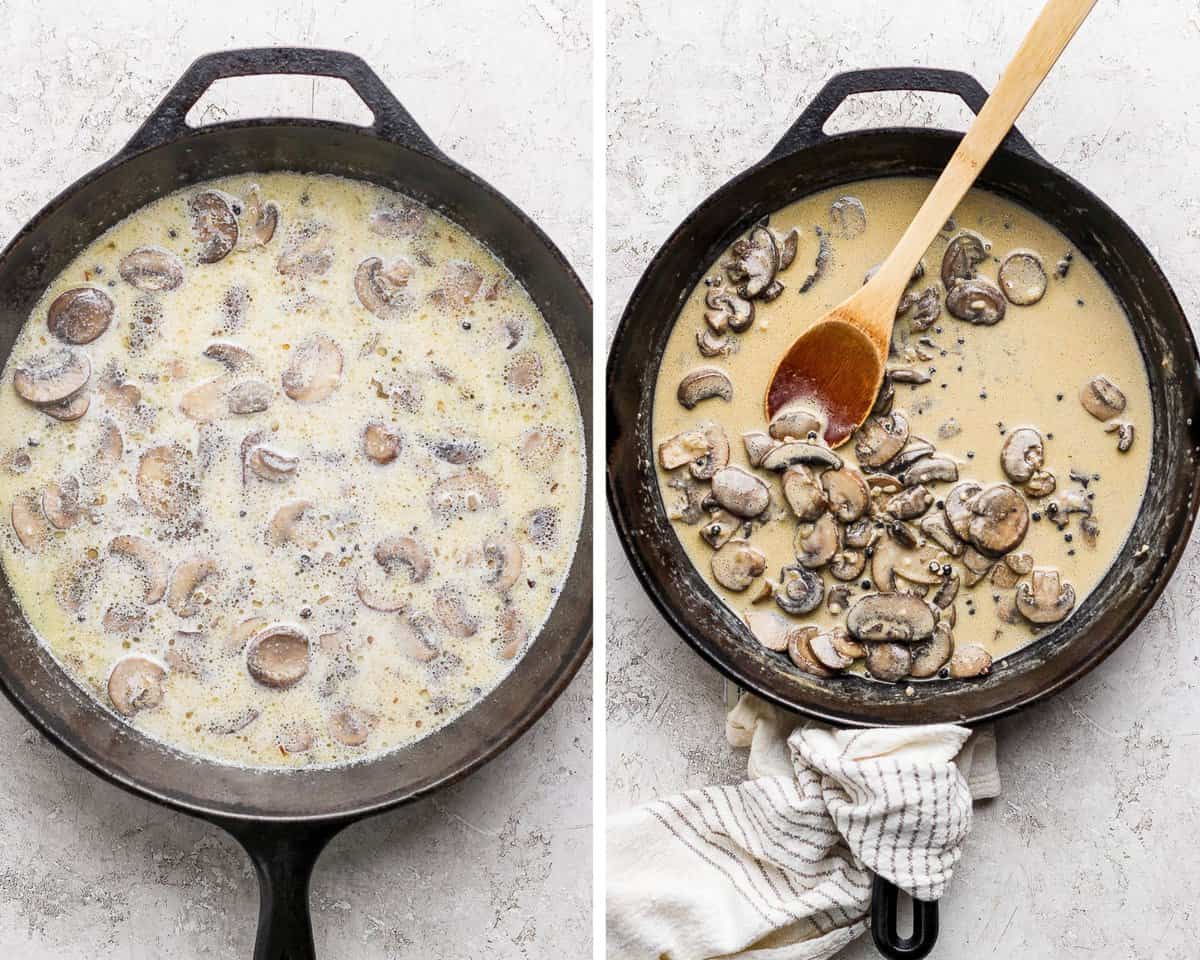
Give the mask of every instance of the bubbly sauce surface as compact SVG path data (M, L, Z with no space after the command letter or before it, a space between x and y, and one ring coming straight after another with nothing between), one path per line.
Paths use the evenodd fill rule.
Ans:
M581 416L565 363L543 318L523 288L491 253L462 229L413 201L365 182L274 172L193 186L148 205L98 238L50 286L32 313L4 370L0 407L0 501L13 518L0 539L0 557L17 598L43 643L81 686L140 730L183 751L230 763L272 767L354 762L412 742L453 720L500 683L549 615L570 565L582 515L584 456ZM67 388L83 363L90 376L68 399L35 405ZM97 306L112 315L106 329L91 341ZM82 287L83 300L59 297Z
M896 372L891 410L906 418L910 438L928 440L935 455L953 460L957 480L925 482L931 503L920 515L902 521L918 543L900 555L902 570L934 565L962 580L956 599L940 617L952 623L955 649L970 643L998 658L1029 643L1054 623L1032 623L1014 608L1016 594L1032 586L1030 566L1054 570L1073 591L1076 610L1124 548L1146 489L1152 421L1149 383L1128 318L1098 272L1061 233L1025 209L996 195L973 189L923 259L925 274L909 286L915 298L932 286L940 302L932 319L915 304L897 318L889 370ZM860 287L867 272L886 257L925 197L932 182L921 178L888 178L851 184L809 196L771 215L768 226L780 241L795 227L799 239L794 263L776 274L785 289L771 301L753 297L753 320L745 331L718 335L705 324L712 291L736 285L725 272L729 252L712 265L676 319L658 374L653 411L653 436L661 494L685 553L723 602L752 624L763 614L825 631L848 623L846 609L868 594L889 588L872 581L874 554L881 546L895 556L883 495L874 495L869 511L878 539L855 576L853 555L835 577L831 561L816 567L824 595L818 607L799 616L780 610L771 593L784 578L783 567L796 564L798 530L804 524L784 498L780 473L753 467L742 437L747 432L768 430L762 402L773 368L802 330ZM714 577L713 565L729 542L715 551L701 534L719 513L707 480L692 479L687 465L666 469L659 454L661 443L714 422L722 427L729 443L729 462L766 482L771 500L762 515L746 521L736 517L732 542L747 541L765 558L764 569L743 589L729 589ZM962 481L1015 484L1031 512L1027 531L1012 552L1020 575L995 556L977 584L959 557L947 554L922 531L923 518L943 512L946 494ZM1030 251L1045 267L1045 294L1033 304L1005 303L1004 318L989 326L952 317L939 274L947 243L966 230L984 239L988 251L972 272L996 285L1001 264L1014 252ZM1055 490L1039 498L1005 474L1000 457L1006 440L1021 427L1033 427L1043 439L1044 470L1054 476ZM717 369L729 378L731 397L711 396L687 410L678 397L680 382L699 368ZM1081 391L1098 374L1119 388L1126 403L1119 415L1103 422L1081 405ZM930 598L940 582L935 574L921 583L898 580L899 588ZM836 451L851 471L859 468L854 436ZM1133 427L1131 446L1119 451L1118 425ZM828 608L834 590L845 600L839 610ZM698 333L706 336L711 357L699 350ZM863 477L887 472L862 466ZM849 548L842 539L836 560Z

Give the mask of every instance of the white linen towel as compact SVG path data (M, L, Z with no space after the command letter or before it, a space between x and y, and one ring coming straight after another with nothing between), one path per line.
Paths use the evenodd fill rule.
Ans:
M727 718L727 738L736 746L750 746L749 781L740 785L698 789L648 804L609 818L607 851L607 940L611 960L825 960L867 930L872 873L878 873L919 899L939 899L949 882L971 824L972 786L978 799L999 791L993 733L949 725L838 731L800 720L746 695Z

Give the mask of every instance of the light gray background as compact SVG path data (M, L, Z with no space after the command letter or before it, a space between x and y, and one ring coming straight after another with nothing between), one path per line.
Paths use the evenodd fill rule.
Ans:
M1147 960L1197 956L1195 921L1200 892L1200 741L1199 559L1193 547L1150 617L1108 662L1065 694L999 726L1004 796L980 808L959 874L945 902L939 958L1016 957L1032 960L1103 956ZM780 3L749 0L704 4L702 16L683 0L609 0L609 330L653 252L691 208L733 175L765 154L830 74L854 67L918 64L965 69L990 88L1041 5L1033 0L993 3L913 0ZM1043 155L1103 196L1149 244L1193 320L1199 315L1200 209L1200 5L1193 0L1102 0L1018 125ZM669 792L743 777L745 757L722 740L722 681L672 633L642 593L610 529L608 571L608 795L610 812ZM965 128L966 109L942 96L884 95L853 103L835 118L835 131L895 122ZM854 959L876 955L862 942L845 953Z
M264 44L323 45L352 50L367 59L441 147L504 192L544 227L586 279L590 273L591 188L590 139L591 81L590 10L569 0L385 3L318 0L82 3L0 0L0 238L5 240L69 183L116 152L193 57L213 49ZM548 715L507 753L471 779L425 802L354 826L335 840L316 869L312 901L318 950L328 958L534 958L590 954L591 794L590 670L586 668ZM250 957L258 895L249 863L231 840L212 828L127 795L95 779L54 750L4 700L0 712L0 954L18 959ZM331 82L233 80L199 109L209 119L283 113L353 119L363 116L352 95Z

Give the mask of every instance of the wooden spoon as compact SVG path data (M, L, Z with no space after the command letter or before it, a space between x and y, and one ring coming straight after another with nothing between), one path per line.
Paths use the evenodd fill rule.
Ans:
M765 401L767 420L796 401L826 417L825 440L832 448L841 444L868 417L882 383L897 307L917 263L951 215L1090 11L1098 0L1049 0L896 247L867 284L824 316L816 321L794 342L777 367L768 386Z

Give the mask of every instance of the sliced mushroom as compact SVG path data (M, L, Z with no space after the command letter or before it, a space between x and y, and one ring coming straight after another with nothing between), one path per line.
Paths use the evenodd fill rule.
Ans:
M810 647L810 643L819 633L819 628L811 625L804 626L792 626L787 635L788 640L787 649L790 660L802 671L821 677L827 677L831 675L832 671L822 665Z
M191 454L186 448L177 444L152 447L140 457L136 484L139 499L143 506L154 515L162 519L179 519L196 499L198 491Z
M1103 421L1109 420L1124 412L1126 405L1126 399L1123 393L1113 382L1103 375L1097 375L1083 385L1080 392L1080 402L1087 412L1097 419Z
M292 541L295 535L297 523L301 520L307 510L311 509L313 505L312 501L304 499L296 499L285 502L277 509L268 524L266 535L267 543L273 546L279 546Z
M39 552L51 534L51 528L42 510L41 498L35 493L30 492L17 495L12 502L11 513L12 526L17 537L22 546L34 553Z
M258 369L259 364L257 360L249 350L239 344L224 340L217 340L209 344L203 352L203 356L216 361L226 368L230 373L242 373Z
M40 408L42 412L59 421L70 422L76 421L85 415L90 405L90 397L86 391L82 390L64 400L45 405Z
M246 663L249 674L256 682L274 689L286 689L295 685L307 674L309 667L309 641L306 635L297 628L287 624L272 624L262 629L251 639L247 648Z
M301 343L295 350L291 361L281 375L282 387L289 398L301 403L315 403L327 398L339 384L343 367L343 355L339 346L332 340L322 335L316 335Z
M990 281L979 276L973 279L961 281L948 292L946 298L946 308L955 318L977 325L994 325L1005 317L1005 300L999 288Z
M941 277L943 284L948 292L961 282L969 280L975 276L975 267L987 258L985 242L977 235L964 231L951 239L945 251L941 267Z
M713 554L711 562L712 573L717 582L731 591L740 592L748 588L766 569L766 557L763 552L745 540L735 540L729 542L722 550Z
M438 306L456 312L464 311L475 299L483 282L483 276L475 265L465 261L455 260L446 263L441 285L430 293L430 299Z
M172 573L167 594L167 606L180 618L192 618L200 612L200 606L195 595L201 586L219 573L219 567L214 559L207 557L193 557L178 564Z
M119 713L127 717L132 716L139 711L156 707L163 701L163 688L167 673L166 668L156 661L142 655L131 655L118 660L110 671L107 682L107 691L110 701Z
M402 435L397 431L393 431L383 424L378 422L372 422L367 425L363 433L363 450L365 455L375 463L383 465L393 462L398 456L402 447Z
M95 550L88 550L81 559L64 563L59 569L55 579L55 595L58 602L65 610L76 613L93 597L99 584L100 574L100 563Z
M924 456L902 472L898 478L904 485L920 485L938 482L958 482L958 469L956 463L948 457L939 455Z
M839 456L827 447L819 444L803 441L787 441L776 445L766 453L758 467L779 473L796 464L823 467L835 470L841 469L843 462Z
M522 531L527 539L536 546L549 549L558 539L559 512L557 507L539 507L527 513L522 524Z
M500 592L505 592L515 585L520 577L523 566L523 552L519 544L510 537L497 537L484 543L483 555L487 571L486 580Z
M705 320L708 328L707 332L714 335L723 335L728 329L738 333L748 328L753 321L755 313L754 304L725 286L722 281L712 285L706 293L705 300L706 307Z
M462 638L474 636L479 630L480 620L467 606L463 593L451 586L444 586L434 593L434 613L440 623L451 635Z
M200 263L209 264L222 260L235 248L239 237L239 226L230 201L225 195L212 190L199 193L189 201L189 210L192 216L192 231L200 247L197 258Z
M261 479L276 483L286 482L296 475L300 462L299 457L273 448L266 445L257 445L252 448L245 461L246 465L253 474Z
M179 406L180 412L190 419L201 423L210 422L220 415L220 401L227 383L226 377L223 375L201 383L185 392L180 399Z
M729 540L742 524L742 520L730 513L720 509L703 525L700 531L701 537L715 550L721 549Z
M290 230L283 250L278 258L276 266L279 273L285 276L308 278L325 274L333 263L332 234L328 226L312 222L297 224Z
M968 546L962 557L963 563L966 570L965 582L968 587L973 586L989 574L995 563L995 559L981 552L973 546Z
M731 280L739 284L738 293L749 300L761 296L771 285L779 268L779 251L773 234L765 227L756 226L747 237L734 242L731 248L732 258L725 266Z
M802 523L798 525L793 541L794 552L798 563L807 569L816 569L827 565L840 548L840 529L832 514L825 513L814 523Z
M819 479L811 470L801 465L795 465L785 470L781 479L782 489L785 499L798 519L805 522L815 521L825 512L827 505L826 495Z
M42 406L63 402L80 392L91 378L91 364L86 354L64 347L52 349L17 365L13 377L14 388L22 398L36 405Z
M918 385L930 382L931 376L927 371L905 366L892 366L887 368L887 374L893 383L914 384Z
M119 429L113 421L106 419L99 424L99 437L91 455L80 468L81 477L88 484L98 484L107 478L115 467L121 462L124 452L124 441Z
M865 209L861 201L853 196L842 196L832 202L830 209L830 217L842 239L854 239L866 232L867 218Z
M960 581L956 573L952 573L943 579L929 599L932 604L946 614L953 616L953 605L958 593Z
M411 263L403 257L398 257L385 266L380 257L371 257L361 262L355 274L355 290L360 303L370 312L383 320L395 320L410 312L417 302L407 288L414 271Z
M1007 484L997 483L984 489L969 501L971 516L968 525L968 539L978 549L989 556L998 557L1016 548L1024 538L1029 522L1029 511L1025 500L1016 489Z
M1044 464L1044 442L1040 433L1034 428L1022 427L1009 432L1001 451L1001 463L1006 476L1015 483L1026 483Z
M75 525L83 517L83 510L80 501L80 482L73 476L68 476L60 482L51 482L42 491L42 509L45 516L52 526L60 530L65 530Z
M924 600L906 593L894 592L890 593L871 593L860 598L851 608L847 617L847 628L851 636L860 641L903 643L911 643L923 640L931 636L935 626L934 613Z
M368 218L369 228L375 234L395 239L405 239L418 233L424 224L427 216L425 208L418 204L408 201L403 201L389 204L374 209Z
M712 479L712 494L717 503L723 508L739 517L752 518L761 514L770 504L770 490L766 483L760 478L737 466L729 466L717 472Z
M1032 305L1041 300L1047 290L1047 277L1039 256L1031 251L1020 250L1009 254L1001 265L998 274L999 285L1008 301L1019 306Z
M1017 587L1015 598L1017 609L1029 621L1036 624L1056 623L1065 618L1074 606L1076 598L1074 589L1070 583L1063 582L1059 572L1052 568L1034 568L1029 582L1022 581Z
M743 434L742 438L750 466L759 467L765 457L774 447L776 443L767 433L760 431L751 431Z
M113 318L115 307L111 298L102 290L89 286L73 288L61 294L51 303L48 313L48 328L55 337L68 344L79 345L90 343L95 340L107 330Z
M922 546L902 544L892 536L875 545L871 559L871 575L877 589L884 592L899 591L903 585L899 581L927 588L941 583L943 563L938 549L930 543Z
M970 523L972 516L970 504L974 497L983 489L982 485L974 481L963 481L952 488L946 496L944 502L944 508L947 519L954 533L963 541L967 541L970 536Z
M827 497L830 511L839 520L844 523L849 523L861 518L870 503L870 493L862 474L854 468L848 466L837 470L827 470L821 477L821 483Z
M965 544L960 540L950 525L943 510L926 515L921 521L920 526L922 533L950 555L956 557L961 556L965 548Z
M377 543L373 551L374 560L390 575L394 575L399 569L406 569L410 583L421 583L427 578L432 567L432 558L427 549L413 537L407 536L385 537Z
M824 585L820 574L796 564L782 567L779 581L774 594L777 605L786 612L792 614L801 614L810 612L819 606L824 596Z
M857 579L863 572L866 562L865 554L860 550L847 549L834 554L829 566L830 574L840 581L847 582Z
M429 500L431 509L436 515L445 519L496 507L499 503L499 489L489 476L472 468L437 482L431 490Z
M727 355L731 350L731 343L727 336L717 334L706 328L701 328L696 331L697 347L701 355L707 358L712 358Z
M752 634L759 643L767 649L777 652L782 652L788 649L789 633L793 628L793 622L771 610L753 610L745 613L745 620Z
M505 363L504 374L505 382L510 392L517 394L529 394L536 390L540 384L542 376L542 362L540 354L533 350L523 350L512 357Z
M168 587L169 567L163 556L150 541L135 535L124 534L115 537L108 543L108 551L110 555L130 561L138 567L142 584L141 602L147 605L157 604L163 597Z
M1036 470L1025 484L1024 491L1028 497L1039 498L1044 497L1054 492L1056 488L1056 478L1052 472L1045 470Z
M846 547L857 550L865 550L873 546L878 540L881 534L879 528L868 518L864 517L847 525L843 532L843 542Z
M1018 574L1014 571L1005 563L997 563L992 566L989 575L990 582L995 586L1001 589L1010 589L1016 586L1020 578Z
M924 486L916 485L908 488L890 498L885 505L885 511L898 519L905 520L914 519L923 515L934 504L934 497Z
M484 455L485 451L483 444L476 439L461 437L445 437L427 441L427 445L431 453L440 460L456 465L465 465L476 462Z
M118 266L119 274L126 282L143 291L152 292L170 291L179 287L183 281L183 266L179 258L172 253L159 247L146 246L135 249L121 260Z
M1117 448L1119 452L1126 453L1132 447L1134 440L1134 428L1132 424L1116 420L1108 422L1105 426L1105 432L1110 433L1116 432L1118 436Z
M710 447L702 429L692 429L677 434L660 443L658 449L659 462L665 470L674 470L706 455Z
M836 635L831 632L819 632L808 639L808 648L818 663L827 669L834 671L841 671L850 667L856 659L845 652L843 646L838 643Z
M374 715L357 707L346 706L340 708L330 716L328 727L331 737L346 746L360 746L366 742L378 721Z
M688 409L692 409L703 400L718 397L728 402L733 398L733 386L728 376L719 368L703 367L691 371L682 378L678 386L677 397L680 404Z
M145 626L147 618L147 611L141 605L128 601L118 601L108 607L102 618L102 626L105 631L116 634L127 634L136 632Z
M935 627L932 638L928 642L912 647L913 658L909 673L913 678L924 679L933 677L950 659L954 651L952 627L946 621L940 621Z
M913 656L909 647L898 643L884 642L870 644L867 648L866 667L869 674L880 681L897 682L910 674Z
M564 446L563 434L555 428L548 426L533 426L523 432L516 446L516 454L523 466L532 471L539 472L549 470L556 461ZM478 449L482 456L483 444L475 443L474 449ZM728 442L726 442L725 462L721 466L728 462ZM723 439L724 433L720 426L716 427ZM691 471L696 475L696 467Z
M814 439L823 433L824 425L818 416L808 409L792 407L779 411L771 421L768 430L770 436L778 440L797 439Z
M967 644L955 649L949 663L949 675L955 679L970 679L989 674L993 663L991 655L981 646L974 644Z
M394 628L393 636L399 649L405 656L422 663L427 663L437 658L440 651L434 640L435 626L431 618L423 614L416 614L402 617Z
M247 415L266 411L270 407L272 399L272 389L268 383L259 379L248 379L237 384L230 388L226 395L226 401L230 412L236 415Z
M252 184L245 193L244 216L250 227L249 236L257 246L266 246L273 238L278 225L279 210L275 203L264 203L261 194L261 190L258 184Z
M898 477L903 475L913 466L922 460L935 454L935 450L932 444L922 438L912 436L901 451L897 454L885 465L884 469Z
M855 455L862 466L873 469L877 469L890 461L903 449L909 438L909 428L907 420L899 411L884 415L870 416L855 433Z

